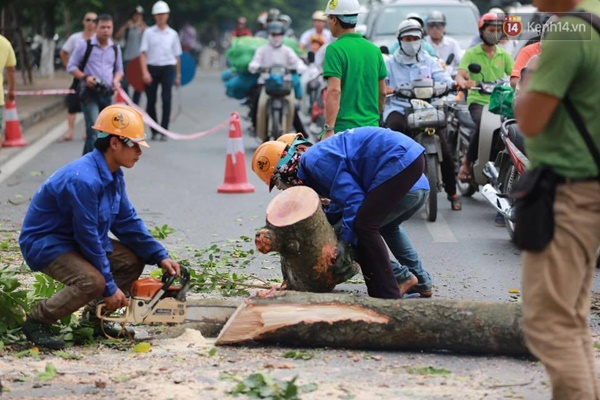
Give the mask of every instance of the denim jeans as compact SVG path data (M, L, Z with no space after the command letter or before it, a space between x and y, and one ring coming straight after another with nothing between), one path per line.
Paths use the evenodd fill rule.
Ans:
M394 275L399 283L411 278L413 274L419 279L416 288L423 290L428 290L432 288L432 279L430 275L423 267L416 250L407 234L400 224L414 215L423 205L427 199L429 191L425 189L420 189L409 192L402 200L391 214L384 220L383 225L380 229L380 232L395 258L399 261L399 264L393 261L391 262Z
M100 112L106 107L112 103L112 96L101 96L92 92L82 97L81 103L82 111L84 115L86 130L86 138L83 151L84 155L94 150L94 143L97 137L97 131L92 128Z

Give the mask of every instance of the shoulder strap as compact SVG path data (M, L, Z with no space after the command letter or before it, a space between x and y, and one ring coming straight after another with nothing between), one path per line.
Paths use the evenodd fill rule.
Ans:
M565 96L562 101L570 117L579 131L590 151L598 168L598 176L600 180L600 153L596 147L581 117L575 108L568 96ZM600 34L600 17L591 13L584 13L570 12L560 15L567 16L571 16L582 19L588 22L590 22L594 29ZM586 19L589 15L591 20Z
M116 44L113 44L113 47L115 55L115 59L113 69L113 76L117 69L118 55L118 49Z
M91 39L87 39L86 41L87 45L85 53L83 58L79 66L79 70L83 72L86 65L88 61L93 48L92 44L91 43Z

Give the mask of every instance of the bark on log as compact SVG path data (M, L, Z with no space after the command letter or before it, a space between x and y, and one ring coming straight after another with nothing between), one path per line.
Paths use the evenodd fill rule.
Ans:
M522 329L522 313L520 304L439 300L386 300L360 296L336 294L315 294L288 292L271 298L259 299L250 299L240 306L228 321L217 339L216 345L240 344L249 342L278 343L292 346L415 351L450 351L459 353L521 356L529 355Z
M255 243L258 250L264 254L274 250L281 254L281 265L285 288L291 290L317 292L329 292L339 283L344 282L344 277L335 274L330 270L335 261L337 238L322 209L319 197L315 191L308 187L299 186L287 189L275 197L267 207L266 227L257 232L255 239ZM359 264L353 263L355 273L359 272Z

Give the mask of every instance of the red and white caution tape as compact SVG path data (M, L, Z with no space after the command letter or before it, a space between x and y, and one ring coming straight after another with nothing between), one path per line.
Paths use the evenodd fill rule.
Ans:
M127 93L122 88L118 88L118 93L124 100L127 105L139 111L143 116L144 122L153 129L162 134L174 140L188 140L197 139L218 131L225 127L227 128L229 120L226 120L220 123L212 129L206 131L189 134L180 134L166 130L155 121L143 110L131 100Z
M17 96L29 96L50 95L63 95L72 94L76 92L71 89L46 89L44 90L18 90L13 93ZM6 94L9 92L5 89L4 93Z

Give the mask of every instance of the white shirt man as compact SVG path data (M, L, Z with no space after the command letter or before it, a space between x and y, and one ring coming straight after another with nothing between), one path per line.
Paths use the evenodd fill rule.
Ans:
M164 66L171 65L175 66L177 63L177 58L182 54L182 50L180 42L179 36L175 30L168 26L161 30L156 24L144 31L140 47L140 53L146 53L147 66Z
M450 54L454 54L454 59L450 65L457 68L460 63L461 55L461 50L460 46L456 40L448 36L444 35L440 42L436 43L432 40L431 36L428 36L424 39L432 45L438 58L445 62L446 62Z

